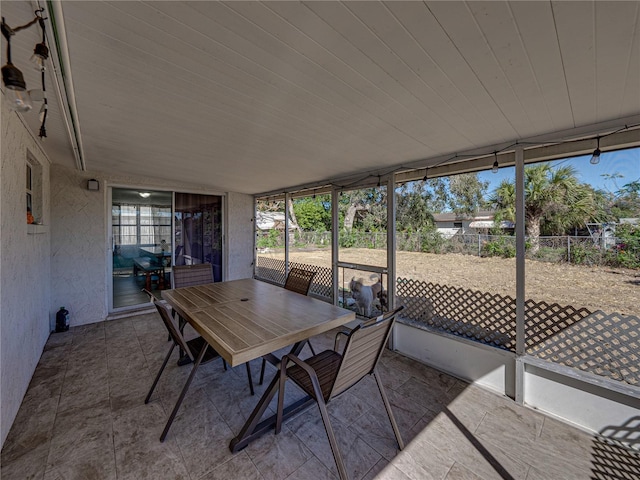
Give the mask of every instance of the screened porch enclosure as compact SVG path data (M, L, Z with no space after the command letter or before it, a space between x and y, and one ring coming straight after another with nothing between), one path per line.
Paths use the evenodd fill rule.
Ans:
M502 169L499 182L491 180L489 171L436 176L395 184L395 213L382 216L384 223L370 219L353 229L354 213L346 207L334 214L331 231L306 231L300 228L300 213L309 210L309 196L290 194L294 207L280 213L282 225L295 222L295 241L284 241L284 229L261 229L257 238L270 238L270 248L257 248L255 277L282 285L290 267L317 271L309 294L356 311L360 319L373 318L389 307L375 298L375 307L365 313L357 303L352 278L366 279L370 288L376 276L381 277L392 306L404 305L391 346L397 351L459 377L507 395L520 402L600 433L606 425L618 424L622 427L611 436L637 447L633 432L625 427L640 415L640 312L637 301L640 247L636 240L640 226L640 209L633 186L633 170L640 172L640 156L636 150L618 152L631 166L622 170L619 161L595 167L586 156L523 165L524 209L534 209L533 181L555 182L559 174L569 176L575 190L564 211L553 205L540 220L541 229L535 239L530 227L518 234L516 223L529 221L530 213L510 216L500 192L516 187L516 167ZM443 211L472 197L441 194L462 184L473 185L477 196L476 208L490 206L489 212L452 214L451 224L438 223ZM594 226L583 211L572 210L571 202L586 204L592 198L596 209L603 204L627 206L616 215ZM334 185L332 196L342 201L349 194ZM372 213L373 202L357 209L365 215ZM387 225L395 225L395 239L389 240ZM574 218L574 228L569 224L565 218ZM596 408L597 415L586 414Z

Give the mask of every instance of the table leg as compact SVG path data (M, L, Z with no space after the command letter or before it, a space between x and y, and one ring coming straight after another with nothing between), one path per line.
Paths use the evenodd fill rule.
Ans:
M273 415L265 420L261 422L260 421L269 404L279 389L279 372L277 372L252 412L243 426L240 432L230 443L229 447L231 452L235 453L241 450L245 447L252 441L275 427L277 415ZM283 420L314 403L314 400L310 397L306 397L285 408L283 412ZM295 344L289 353L298 355L306 343L303 341Z

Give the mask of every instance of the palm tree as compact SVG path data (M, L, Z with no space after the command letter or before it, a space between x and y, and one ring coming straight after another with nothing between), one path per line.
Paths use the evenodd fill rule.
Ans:
M539 250L539 239L544 225L549 233L561 234L573 226L582 226L595 215L597 210L593 190L588 186L579 182L574 168L569 166L561 166L554 169L549 163L545 163L525 168L525 228L530 246L530 252L534 254ZM515 183L505 179L497 188L489 200L502 218L515 221Z

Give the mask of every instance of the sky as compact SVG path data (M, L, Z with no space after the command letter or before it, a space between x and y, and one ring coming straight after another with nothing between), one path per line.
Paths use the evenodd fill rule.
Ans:
M574 167L580 182L590 184L595 188L611 192L619 191L624 185L634 181L640 181L640 147L612 152L605 152L601 154L599 163L595 165L590 164L591 155L575 157L551 162L553 166L569 165ZM515 167L500 168L498 173L494 174L490 171L480 172L478 176L480 180L490 182L488 192L490 193L505 179L513 180L515 176ZM602 175L621 175L623 178L607 179Z

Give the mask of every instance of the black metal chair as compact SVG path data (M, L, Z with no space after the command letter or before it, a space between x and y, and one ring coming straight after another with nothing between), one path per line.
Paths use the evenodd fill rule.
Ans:
M341 480L349 479L331 424L326 405L332 399L351 388L367 375L373 375L375 379L400 450L405 447L376 367L381 356L398 313L404 306L400 307L375 319L362 324L348 332L339 332L336 336L334 350L326 350L304 361L292 354L283 355L280 368L279 391L276 425L276 434L281 432L286 378L290 379L317 402ZM348 337L342 353L337 353L340 335ZM293 366L288 366L290 361Z
M144 291L151 297L151 301L155 306L160 316L172 342L169 350L163 362L145 399L145 404L148 403L152 395L174 349L177 347L181 348L192 362L199 356L203 348L208 348L202 359L201 363L206 363L216 358L219 358L219 354L200 336L190 340L186 341L181 333L174 323L166 306L156 299L146 288Z
M306 270L298 268L291 268L285 281L284 288L286 289L307 296L310 289L312 281L316 274L316 272ZM266 362L268 361L278 368L280 361L274 354L263 355L259 385L263 384ZM308 339L306 342L309 346L313 355L315 355L315 351L310 341Z

